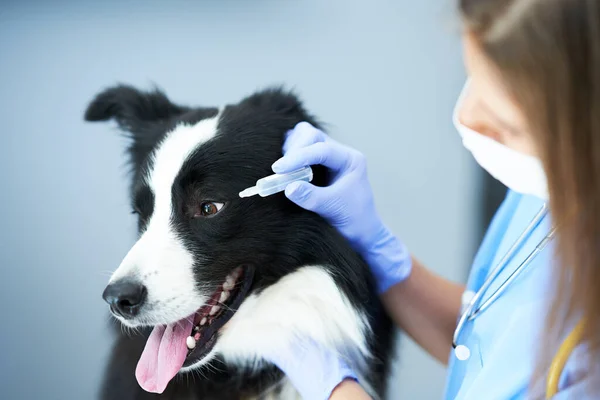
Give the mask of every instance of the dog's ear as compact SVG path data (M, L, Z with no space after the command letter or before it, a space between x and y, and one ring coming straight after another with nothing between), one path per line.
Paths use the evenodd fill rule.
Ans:
M319 129L326 131L326 125L318 119L306 109L301 98L291 90L287 90L281 86L275 86L260 91L246 98L244 101L252 107L262 110L262 115L269 115L274 114L274 118L280 121L290 129L300 122L307 122ZM313 176L312 184L319 186L325 186L330 180L330 173L324 166L312 166ZM279 137L282 148L286 137L286 131L282 130Z
M172 103L163 92L157 89L146 92L142 92L131 86L125 85L118 85L107 89L98 94L88 106L85 112L85 120L90 122L116 120L122 130L134 134L135 136L144 134L149 125L169 121L172 117L180 115L190 110L190 108Z
M264 115L275 114L279 119L284 118L290 123L294 124L298 122L305 121L309 122L314 126L322 128L322 124L312 115L306 110L300 97L293 90L288 90L281 86L273 86L254 93L243 100L240 105L247 105L255 109L260 109Z
M266 113L272 113L276 114L279 120L283 120L288 129L291 129L300 122L307 122L318 129L326 131L326 125L317 118L306 109L301 98L295 93L280 86L268 88L249 97L245 100L254 107L262 109ZM330 173L324 166L312 166L313 176L312 184L319 186L325 186L330 180ZM283 148L286 136L286 131L280 131L280 144Z
M115 120L121 130L133 140L128 149L134 171L134 182L141 170L143 163L164 134L173 124L175 120L183 114L191 110L191 108L172 103L163 92L157 89L147 92L143 92L131 86L125 85L117 85L98 93L88 106L85 112L84 119L91 122Z

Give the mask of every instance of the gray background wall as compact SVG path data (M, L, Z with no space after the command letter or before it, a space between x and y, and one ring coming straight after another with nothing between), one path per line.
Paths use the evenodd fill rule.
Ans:
M333 135L366 153L379 209L387 222L425 263L448 278L463 280L480 233L479 173L451 125L451 110L464 80L458 35L454 22L453 1L317 0L278 1L254 0L99 2L81 1L5 1L0 4L0 114L2 142L0 149L0 245L2 325L0 332L0 397L7 399L94 399L107 350L106 307L99 297L109 275L135 240L135 223L129 212L123 140L112 126L83 124L82 114L87 102L103 87L119 81L147 87L154 81L179 103L214 105L235 101L257 88L280 82L296 88L312 111L331 124ZM432 399L441 396L445 370L408 340L403 340L391 398Z

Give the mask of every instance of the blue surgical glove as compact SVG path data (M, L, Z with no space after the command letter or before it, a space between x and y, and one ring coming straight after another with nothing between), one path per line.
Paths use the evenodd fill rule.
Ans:
M329 399L334 389L343 381L347 379L358 381L356 376L338 354L317 344L311 340L298 338L284 346L273 346L269 354L263 355L265 359L278 367L287 377L302 397L307 400L325 400Z
M301 122L287 134L283 149L284 156L273 164L272 168L275 173L284 173L310 165L323 165L332 171L332 179L327 187L317 187L307 182L294 182L288 185L285 191L286 196L297 205L320 215L339 231L363 257L370 266L377 281L379 293L383 293L393 285L402 281L409 276L412 266L411 257L406 247L382 222L376 210L372 191L367 174L367 166L365 156L356 150L336 142L320 130L305 122Z

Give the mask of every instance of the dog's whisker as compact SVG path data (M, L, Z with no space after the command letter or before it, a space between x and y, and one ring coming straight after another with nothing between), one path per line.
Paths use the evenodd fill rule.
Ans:
M131 328L122 324L121 325L121 333L127 337L130 338L132 337L131 332Z
M224 303L218 302L219 306L223 309L229 310L234 312L238 312L236 311L238 310L231 307Z
M214 371L214 372L221 373L219 372L224 372L223 370L219 369L214 365L212 363L208 363L207 365L206 363L206 367Z
M109 314L105 314L108 321L113 322L117 319L111 314L113 313L107 313Z
M205 371L199 370L199 374L201 374L202 379L207 379L207 377L204 372Z
M225 370L223 369L218 368L215 362L211 363L212 367L216 369L219 372L225 372ZM217 359L214 360L217 361L225 366L225 365L224 361Z

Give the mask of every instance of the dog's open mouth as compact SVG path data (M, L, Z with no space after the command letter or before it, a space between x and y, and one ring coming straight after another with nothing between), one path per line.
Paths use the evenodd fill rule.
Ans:
M242 266L237 268L228 275L224 283L220 285L213 294L208 302L194 314L186 318L171 324L156 326L149 337L136 369L136 377L141 387L148 392L163 393L171 379L178 373L181 368L192 365L207 356L216 344L218 332L232 317L246 297L252 284L254 270L252 266Z
M238 267L229 275L224 283L216 291L208 303L199 310L194 317L194 325L190 335L186 340L188 351L184 366L192 365L199 360L205 357L214 346L218 330L224 326L234 314L245 298L252 282L252 272L250 267Z

